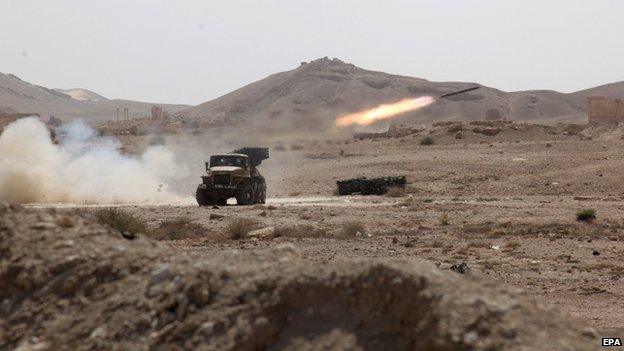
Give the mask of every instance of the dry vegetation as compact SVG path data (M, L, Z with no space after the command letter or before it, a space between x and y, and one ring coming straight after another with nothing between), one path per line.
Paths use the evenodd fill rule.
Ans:
M209 234L206 228L192 221L186 217L178 217L178 218L164 221L155 229L150 231L149 235L154 238L160 240L166 240L189 239L205 237Z
M420 140L420 145L424 145L426 146L435 144L435 142L433 138L429 136L426 136Z
M578 211L576 214L576 219L579 221L590 222L596 219L596 211L593 209L585 209Z
M450 224L449 217L447 212L443 212L439 220L439 224L443 226L446 226Z
M624 269L619 263L623 258L624 224L619 169L624 167L619 151L624 141L587 142L571 137L562 125L547 128L502 123L498 134L491 136L475 133L466 121L459 141L446 130L454 124L439 125L440 132L423 131L412 136L372 140L347 140L323 143L293 139L305 152L290 150L291 139L281 138L278 143L286 146L279 157L288 159L284 173L277 176L268 162L261 167L268 179L278 182L269 185L270 205L242 207L223 206L218 209L190 207L152 208L127 208L123 210L147 221L149 232L161 230L159 238L174 239L171 245L209 255L226 249L253 250L289 243L295 245L306 259L315 262L351 258L396 258L432 262L443 270L465 261L474 274L483 274L498 284L519 287L532 297L559 304L570 313L592 321L595 327L624 326L624 319L608 312L606 306L618 304L622 296L621 279ZM337 180L360 176L371 177L406 174L409 184L405 192L393 188L384 196L330 197ZM182 234L190 222L210 230ZM435 144L420 147L420 141L427 135ZM307 155L315 155L312 162Z
M116 208L106 208L93 211L98 222L107 225L123 234L125 237L135 237L142 234L146 235L158 240L171 240L199 238L208 236L209 232L206 228L186 217L180 217L173 219L163 221L155 228L150 228L145 220L124 210ZM61 219L60 226L71 226L68 219Z
M116 208L103 208L95 211L94 214L98 222L107 225L125 235L131 236L135 236L139 234L143 234L148 232L148 228L146 222L131 214L123 210Z

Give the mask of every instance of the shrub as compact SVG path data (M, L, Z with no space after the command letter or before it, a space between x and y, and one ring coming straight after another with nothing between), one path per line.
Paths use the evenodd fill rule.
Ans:
M433 138L429 136L426 136L420 140L420 145L433 145L435 143Z
M389 197L396 198L405 196L406 192L404 188L395 186L391 187L389 187L388 190L385 195Z
M592 221L596 218L596 211L593 209L585 209L581 210L576 213L576 217L577 221L591 222Z
M226 229L228 236L232 239L237 239L235 240L246 238L248 233L253 230L256 229L258 222L254 220L246 218L238 218L231 221L228 225Z
M58 219L56 223L61 227L66 228L71 228L75 225L73 221L70 217L66 216L64 216L59 219Z
M479 197L475 200L481 202L489 202L500 201L500 199L499 198L491 197Z
M445 226L446 226L450 224L449 219L447 212L445 212L440 216L439 223L440 225Z
M163 221L157 229L153 230L150 234L151 237L160 240L173 240L202 237L206 232L206 228L196 223L185 217L180 217L175 219Z
M141 233L147 233L147 226L145 221L122 210L117 208L106 208L102 209L99 209L94 212L95 218L101 223L109 226L123 234L134 236Z

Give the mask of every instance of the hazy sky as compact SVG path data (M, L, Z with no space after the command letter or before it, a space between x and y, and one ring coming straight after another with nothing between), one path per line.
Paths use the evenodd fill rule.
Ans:
M16 74L25 80L48 87L87 88L110 98L123 98L155 102L173 102L195 104L209 100L273 73L298 67L299 62L326 56L338 58L364 68L440 81L473 81L505 90L552 89L568 92L624 79L624 0L482 0L375 1L303 0L257 0L253 1L167 0L0 0L0 72Z

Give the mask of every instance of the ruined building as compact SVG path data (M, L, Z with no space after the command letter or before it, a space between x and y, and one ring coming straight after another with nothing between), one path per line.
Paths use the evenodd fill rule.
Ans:
M169 114L167 110L166 111L163 107L157 106L152 106L151 111L152 120L153 119L160 120L167 119L169 118Z
M612 122L624 122L624 102L620 99L611 100L604 97L588 97L588 107L589 123Z

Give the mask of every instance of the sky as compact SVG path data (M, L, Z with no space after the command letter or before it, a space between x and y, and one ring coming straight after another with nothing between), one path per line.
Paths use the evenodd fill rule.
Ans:
M617 0L383 0L296 0L177 0L0 0L0 72L15 74L26 81L52 88L87 88L107 97L153 102L196 104L210 100L274 73L296 68L300 62L324 57L337 58L363 68L438 81L471 81L509 91L536 89L548 89L571 92L624 79L623 1Z

